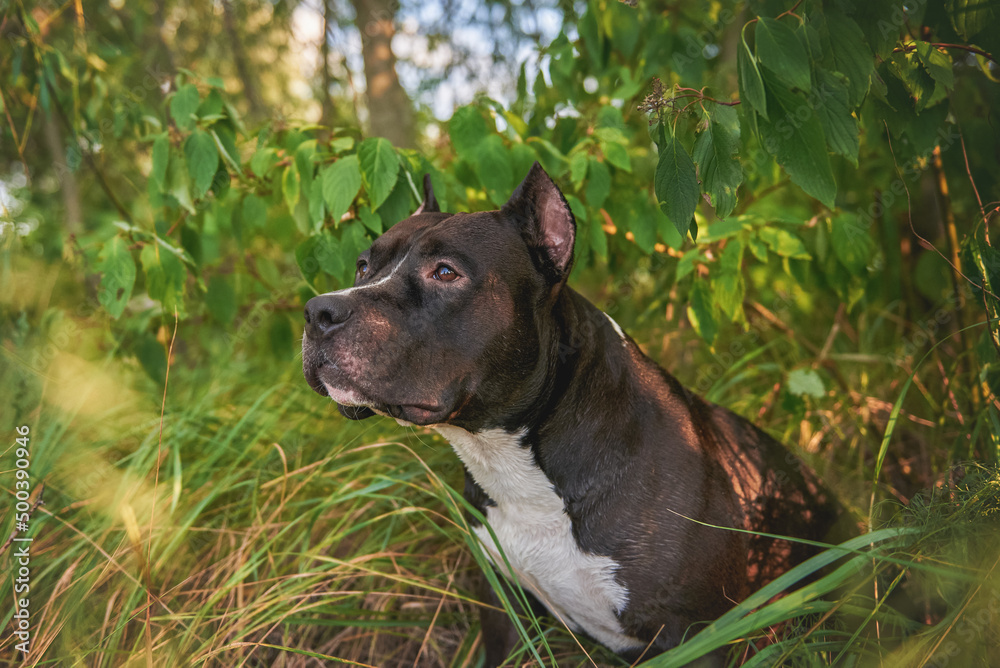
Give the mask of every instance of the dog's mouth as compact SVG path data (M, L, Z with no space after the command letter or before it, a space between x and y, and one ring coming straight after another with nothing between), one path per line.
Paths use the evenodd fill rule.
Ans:
M435 424L443 421L449 417L449 412L443 405L435 403L413 402L374 398L356 389L344 388L340 378L335 384L322 376L341 374L329 374L323 373L327 365L322 366L305 374L310 387L319 394L333 399L340 413L345 417L352 420L362 420L377 414L419 425Z

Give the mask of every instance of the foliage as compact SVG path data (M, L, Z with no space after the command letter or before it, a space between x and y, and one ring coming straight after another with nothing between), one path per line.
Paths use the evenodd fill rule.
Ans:
M973 459L995 466L1000 456L998 255L989 228L1000 194L993 110L1000 108L994 2L684 2L668 5L593 0L567 14L559 37L538 49L540 70L522 64L507 99L477 98L439 126L446 139L403 150L348 125L329 127L277 115L271 120L251 103L215 47L199 47L164 71L163 56L211 21L196 8L165 3L189 17L170 46L146 17L146 2L116 9L83 2L85 21L74 21L74 10L14 0L1 9L3 137L2 325L6 428L29 420L43 425L32 474L48 482L40 585L48 599L47 656L115 666L123 654L150 650L140 624L153 624L167 657L240 657L268 664L258 643L283 647L303 627L312 629L291 652L329 642L330 654L385 666L429 643L441 658L475 654L464 573L474 569L463 542L455 460L422 432L402 436L410 450L366 449L360 444L401 436L388 425L345 425L299 391L295 368L302 305L310 296L351 284L358 252L418 205L420 178L430 173L442 209L465 212L499 207L536 159L558 181L578 221L574 285L600 304L689 386L762 422L810 459L874 527L889 495L906 497L936 481L953 461ZM820 615L757 656L786 652L827 664L872 658L873 619L886 647L933 657L976 596L972 589L942 603L919 629L900 619L881 598L787 598L732 621L726 641L747 652L780 616ZM578 649L565 633L526 623L524 656L559 665ZM967 554L948 554L949 578L966 566L993 592L992 570ZM314 624L342 628L349 618L379 652L315 631ZM924 559L921 539L890 543L910 568ZM73 480L72 465L85 455L102 474L94 485ZM100 596L110 619L98 628L81 605L88 595ZM386 630L415 600L412 634ZM160 598L151 623L135 617L149 590ZM288 8L277 3L273 41L281 41ZM988 513L961 496L972 527ZM130 527L119 509L129 505L149 526ZM87 215L71 219L73 185ZM459 586L440 573L442 549ZM186 583L181 571L216 560ZM65 392L76 384L108 403ZM372 602L363 591L381 592L392 605ZM709 631L677 655L704 647ZM65 139L55 153L42 135ZM934 534L929 519L915 533Z

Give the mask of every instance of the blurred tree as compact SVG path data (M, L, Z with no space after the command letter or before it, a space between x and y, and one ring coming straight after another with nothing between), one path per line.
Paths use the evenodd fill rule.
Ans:
M411 100L400 84L396 69L396 58L392 50L392 38L395 33L394 8L399 5L393 0L351 0L356 12L356 24L361 38L370 133L375 136L385 137L399 147L413 147L415 143L415 132L414 115Z
M223 0L222 4L225 30L228 39L234 65L241 81L249 109L250 118L257 119L262 117L264 113L263 105L257 92L257 88L251 73L251 67L248 55L244 46L244 38L240 31L233 0Z
M333 20L332 0L322 0L323 6L323 24L320 51L321 56L320 65L322 86L320 96L322 107L321 122L325 125L331 125L334 117L334 108L332 94L332 86L333 80L330 61L331 24Z

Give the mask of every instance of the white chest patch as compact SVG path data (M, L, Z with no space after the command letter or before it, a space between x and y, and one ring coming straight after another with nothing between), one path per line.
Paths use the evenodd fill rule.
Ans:
M535 465L530 449L520 446L523 433L511 433L498 429L474 433L449 425L439 425L434 428L449 441L475 480L497 505L488 507L486 516L519 583L529 590L573 631L583 630L614 651L644 647L645 643L624 633L616 615L628 602L628 591L614 579L618 566L612 558L583 552L572 535L570 518L564 511L564 504L543 472ZM500 571L507 571L487 528L479 527L475 531Z

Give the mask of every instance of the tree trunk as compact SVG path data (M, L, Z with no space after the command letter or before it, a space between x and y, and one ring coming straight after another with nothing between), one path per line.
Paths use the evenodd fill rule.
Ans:
M66 147L54 113L49 113L44 116L43 129L44 140L51 155L53 169L60 183L60 190L63 201L65 220L64 228L71 234L80 234L82 230L83 217L82 208L77 181L66 160Z
M248 57L243 46L243 39L239 33L235 11L232 0L222 0L224 28L229 38L232 57L242 84L249 108L249 115L253 118L259 118L263 116L263 106L252 77L248 65Z
M323 0L323 32L321 45L322 99L322 114L321 123L325 125L332 125L334 116L333 100L331 96L332 76L330 69L330 35L329 26L334 19L331 4L333 0Z
M176 72L176 64L171 50L164 39L162 26L165 24L165 0L154 2L154 14L156 19L154 29L155 39L162 53L163 58L163 62L165 62L171 85L173 85Z
M351 0L356 12L356 24L361 35L366 85L367 104L371 135L388 138L395 146L412 147L415 143L414 113L410 100L400 84L395 68L396 59L391 48L391 42L394 32L393 0Z

